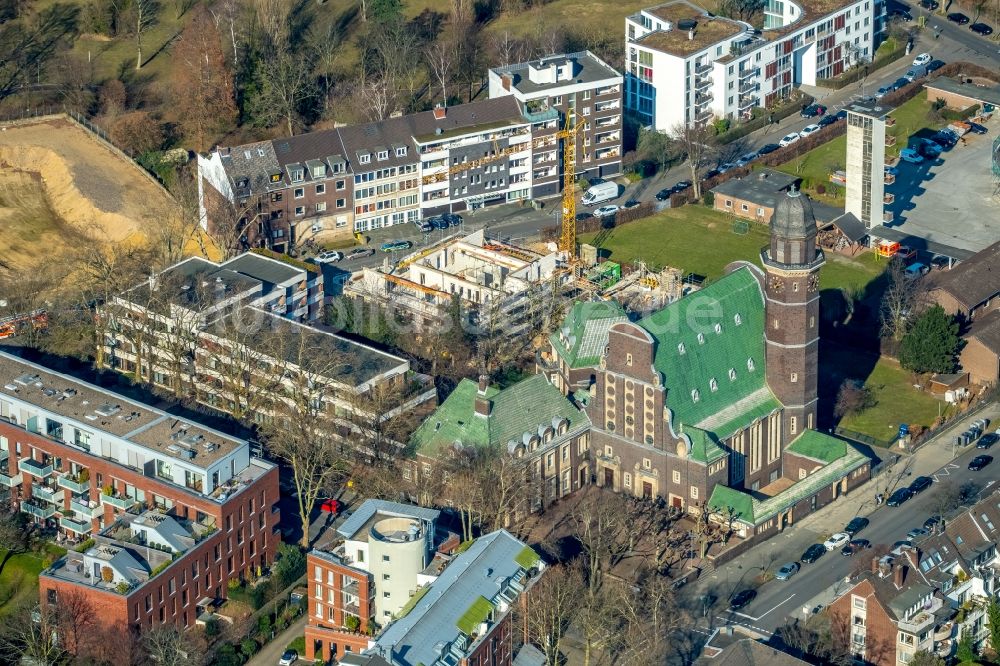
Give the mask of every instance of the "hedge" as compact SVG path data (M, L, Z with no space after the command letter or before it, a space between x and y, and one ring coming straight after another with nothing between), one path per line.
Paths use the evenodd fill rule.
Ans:
M723 134L717 136L715 141L724 145L732 142L768 125L770 120L770 116L773 116L775 123L799 111L814 102L814 98L806 93L798 98L759 116L745 123L739 124Z

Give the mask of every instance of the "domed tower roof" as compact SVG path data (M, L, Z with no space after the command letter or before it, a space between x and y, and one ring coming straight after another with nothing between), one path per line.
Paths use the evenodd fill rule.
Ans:
M773 235L799 239L816 233L816 222L810 198L804 195L793 185L784 196L780 197L776 203L771 225Z
M771 221L771 229L770 246L767 259L772 263L782 265L800 265L812 263L816 258L816 245L817 227L812 205L810 199L793 186L784 195L778 197Z

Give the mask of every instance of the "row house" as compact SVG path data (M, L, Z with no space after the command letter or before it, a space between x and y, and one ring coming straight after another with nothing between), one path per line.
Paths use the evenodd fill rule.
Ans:
M86 542L81 552L72 551L42 572L39 579L41 603L58 607L61 594L84 592L102 624L147 628L165 623L193 626L197 617L215 600L226 598L228 581L248 578L272 564L279 540L278 467L251 455L250 443L6 353L0 353L0 483L10 490L10 503L34 521L59 533L61 542Z
M320 277L281 279L297 270L283 261L248 253L220 266L197 257L185 260L112 300L99 311L100 364L236 417L264 423L279 414L304 408L294 402L308 393L310 410L329 420L331 432L348 438L355 418L384 419L435 400L432 379L410 370L409 361L301 321L318 309L322 298ZM263 259L267 265L250 266Z
M264 247L287 252L308 238L331 242L378 228L414 222L430 215L473 209L483 206L556 196L561 191L563 148L556 134L570 118L585 125L576 134L575 168L580 176L610 176L621 172L622 77L590 52L581 52L495 70L489 99L406 115L396 115L378 122L319 131L271 141L217 149L198 159L201 226L247 247Z
M745 22L716 16L687 0L675 0L637 12L625 19L626 83L625 106L644 125L659 131L674 132L677 127L706 124L713 119L749 119L755 108L771 108L789 95L799 85L815 86L819 80L838 76L852 66L872 59L884 26L885 3L875 0L849 0L836 5L808 0L769 0L765 3L763 31Z
M514 661L515 645L521 644L513 616L515 608L525 609L529 602L531 588L544 572L545 565L534 551L504 529L480 537L434 572L433 580L415 589L409 601L375 637L370 639L364 652L346 654L338 663L353 666L407 666L418 664L429 666L463 665L468 666L511 666Z
M917 651L922 650L946 659L954 656L960 639L967 635L978 653L989 646L988 602L996 596L1000 582L1000 563L997 556L997 545L1000 540L1000 493L994 493L945 523L937 523L932 534L916 541L912 546L900 546L887 555L873 558L870 571L862 572L844 594L830 606L839 623L850 627L852 652L877 666L899 666L909 662Z
M315 548L306 556L309 587L305 659L328 662L367 649L369 638L399 615L418 590L434 580L459 542L457 535L438 529L437 522L440 513L436 510L381 500L366 500L337 530L338 539L332 547Z

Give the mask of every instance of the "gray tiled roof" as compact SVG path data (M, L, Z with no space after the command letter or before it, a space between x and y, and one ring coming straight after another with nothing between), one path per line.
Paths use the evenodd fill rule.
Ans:
M223 158L223 163L232 181L238 196L247 196L251 193L259 193L267 191L271 188L271 175L281 172L281 168L270 140L234 147ZM248 180L247 188L239 187L239 182L244 178ZM284 186L279 182L276 187Z
M1000 292L1000 240L975 254L950 270L936 273L933 277L933 286L948 291L955 299L971 308L992 298Z
M407 615L391 623L377 639L371 651L389 659L395 665L404 666L431 665L437 663L443 650L446 655L449 646L462 635L457 624L478 598L492 599L497 595L506 580L524 569L516 560L526 546L504 529L476 539L469 549L458 556L449 564Z
M799 178L785 173L769 169L760 169L743 178L732 178L716 186L713 190L716 196L721 195L749 201L764 207L774 208L777 200L777 195L799 180Z
M378 513L395 517L410 517L430 522L435 522L440 515L439 511L415 505L411 505L376 499L368 499L337 529L338 533L346 539L352 539L359 530L363 529L370 519Z

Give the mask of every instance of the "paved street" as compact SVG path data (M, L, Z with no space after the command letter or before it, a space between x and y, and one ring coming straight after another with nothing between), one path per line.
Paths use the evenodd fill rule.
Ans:
M793 617L799 617L829 603L844 589L846 577L858 566L867 565L871 551L845 558L838 550L827 553L814 564L802 564L802 570L788 581L771 581L758 588L755 600L740 612L726 611L726 598L747 587L763 568L773 572L787 562L800 561L803 551L812 543L822 543L830 534L840 531L853 516L867 516L872 523L857 535L876 544L891 544L905 538L908 530L920 526L930 516L938 483L961 483L973 479L983 488L981 495L994 491L1000 478L1000 459L978 473L968 470L968 462L974 455L985 453L972 446L956 450L958 456L952 461L952 441L975 418L986 417L992 420L991 431L1000 417L1000 405L992 404L973 416L961 420L911 456L904 455L893 465L894 454L885 455L886 465L877 477L861 488L809 516L778 536L752 549L692 586L693 596L707 594L719 598L714 608L699 608L704 632L729 624L742 624L770 633ZM898 507L875 506L874 497L877 492L890 493L895 489L909 484L919 475L930 476L936 484Z
M308 615L304 614L298 618L287 628L262 648L260 652L253 657L247 662L247 666L275 666L290 642L303 635ZM300 659L298 663L307 663Z

